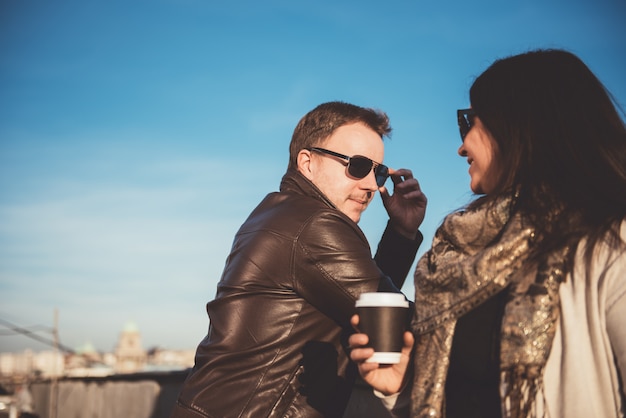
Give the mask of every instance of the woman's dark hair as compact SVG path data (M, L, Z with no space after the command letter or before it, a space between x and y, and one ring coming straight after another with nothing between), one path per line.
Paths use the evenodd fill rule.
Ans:
M390 136L392 128L389 123L389 118L384 112L369 108L365 108L344 102L336 101L321 104L309 112L300 120L293 133L290 148L289 169L295 169L297 165L297 155L303 149L320 145L326 139L339 127L358 122L363 123L383 138L385 136Z
M573 247L583 237L589 237L587 256L590 260L592 247L610 231L615 243L619 242L619 224L626 215L626 128L622 117L624 113L600 81L578 57L564 50L537 50L498 60L476 79L470 90L471 105L479 118L498 144L499 154L497 170L500 175L497 192L517 194L514 210L521 211L536 229L536 243L533 254L537 257L569 244ZM475 202L480 204L489 197Z

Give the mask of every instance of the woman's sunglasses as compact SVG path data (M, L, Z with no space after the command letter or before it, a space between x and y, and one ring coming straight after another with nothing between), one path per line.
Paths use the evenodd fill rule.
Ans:
M346 161L347 165L348 174L352 177L359 179L365 178L371 170L373 170L376 178L376 183L379 187L383 186L389 175L389 171L388 167L363 156L357 155L351 157L325 149L316 147L308 148L310 151L314 151L336 157Z
M468 133L472 127L474 123L475 112L471 109L458 109L457 112L458 125L459 127L461 137L463 141Z

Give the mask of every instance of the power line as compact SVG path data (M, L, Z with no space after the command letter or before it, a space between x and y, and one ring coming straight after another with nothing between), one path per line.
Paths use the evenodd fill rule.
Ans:
M31 332L52 332L52 328L45 326L40 325L36 325L28 328ZM0 331L0 336L2 336L21 335L23 333L10 329L6 330Z
M14 324L1 318L0 319L0 323L15 333L23 335L35 340L53 347L57 347L63 351L67 353L73 354L74 350L59 343L49 339L42 337L27 329Z

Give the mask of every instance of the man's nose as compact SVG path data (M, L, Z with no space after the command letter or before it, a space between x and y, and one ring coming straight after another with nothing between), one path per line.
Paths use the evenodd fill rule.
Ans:
M370 171L366 177L364 177L361 181L365 184L361 187L363 187L369 190L374 191L378 190L378 187L374 170L370 170Z

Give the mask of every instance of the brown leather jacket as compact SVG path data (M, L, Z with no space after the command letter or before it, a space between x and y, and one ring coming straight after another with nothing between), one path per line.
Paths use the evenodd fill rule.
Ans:
M270 193L251 214L237 233L214 299L206 305L210 321L208 333L197 349L195 364L183 387L173 413L172 418L283 417L340 417L348 401L357 371L350 362L345 342L351 331L349 319L354 312L354 302L362 292L380 290L393 291L402 286L423 237L410 241L387 228L379 245L376 258L372 260L370 247L360 228L339 210L311 183L299 173L290 171L282 179L280 193Z

